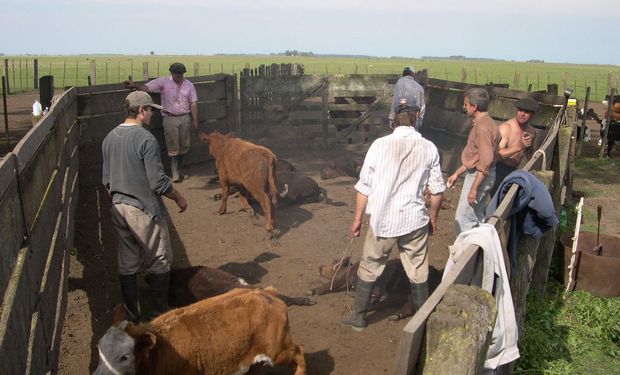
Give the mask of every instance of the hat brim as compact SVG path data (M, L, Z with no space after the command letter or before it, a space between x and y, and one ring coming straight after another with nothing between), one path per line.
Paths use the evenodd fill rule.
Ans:
M152 107L160 110L164 108L160 105L156 104L150 104L150 107Z

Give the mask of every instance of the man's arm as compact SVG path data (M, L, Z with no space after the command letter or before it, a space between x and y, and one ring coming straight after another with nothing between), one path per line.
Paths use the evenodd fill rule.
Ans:
M150 92L150 91L149 87L145 84L136 83L131 79L129 79L125 81L124 82L126 88L135 89L139 91Z
M168 192L163 195L167 197L168 198L174 200L180 210L180 213L185 211L188 205L188 204L185 198L172 186L171 186Z
M354 218L353 222L351 226L351 230L353 237L359 237L360 235L362 224L362 219L368 200L367 196L357 191L356 196L356 204Z
M447 183L447 187L452 188L454 188L456 180L460 177L460 175L466 171L468 169L463 165L462 165L448 178Z
M520 141L515 144L511 146L508 146L510 138L510 125L505 123L499 126L499 130L501 138L498 148L499 155L502 159L506 159L520 153L527 148L531 147L532 141L532 137L528 135L524 134Z
M478 188L486 176L481 172L477 170L476 175L472 184L470 190L468 194L468 200L469 204L473 206L474 205L478 203L477 200L477 193Z
M436 233L438 229L437 225L439 212L442 200L443 200L443 193L439 193L431 195L430 218L429 235L432 235Z
M191 127L192 131L196 131L198 128L198 121L197 104L196 102L192 102L190 105L190 110L192 119L192 123Z

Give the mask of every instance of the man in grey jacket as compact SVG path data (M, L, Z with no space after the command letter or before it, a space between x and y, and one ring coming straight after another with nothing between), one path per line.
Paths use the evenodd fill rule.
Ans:
M396 83L394 87L394 94L389 117L390 125L392 125L395 114L399 106L401 99L413 97L420 109L418 118L415 127L418 132L422 124L425 112L425 93L423 88L415 79L414 67L409 66L404 68L401 78Z
M160 147L155 137L142 125L148 125L152 115L152 108L161 109L146 92L136 91L128 95L125 102L126 116L124 123L117 126L105 138L102 145L103 163L102 170L103 174L102 181L112 199L111 216L113 224L118 234L118 270L122 294L127 309L133 321L140 320L140 313L136 273L143 268L148 272L147 281L150 285L152 308L148 318L152 318L170 309L168 303L169 277L172 258L172 252L166 220L166 210L161 196L165 196L175 201L181 212L187 209L187 201L174 187L169 177L165 175L160 154Z

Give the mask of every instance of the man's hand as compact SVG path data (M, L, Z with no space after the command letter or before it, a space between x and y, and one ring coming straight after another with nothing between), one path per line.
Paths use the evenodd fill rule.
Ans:
M360 235L362 224L362 223L361 219L354 219L354 220L351 226L351 232L353 237L359 237Z
M472 187L469 192L467 197L468 199L468 203L472 206L478 204L477 197L477 189L475 189Z
M188 205L188 204L186 200L183 196L179 196L176 200L175 198L175 202L179 208L180 209L179 212L180 213L184 212L187 209Z
M532 137L528 132L524 132L522 136L522 137L521 141L524 147L527 148L531 147L532 143Z
M448 177L446 186L449 188L451 188L453 190L455 189L455 185L457 178L458 180L459 175L457 175L456 173Z
M429 232L428 231L429 236L433 236L437 231L438 229L437 225L437 221L433 219L430 219L428 228Z
M197 119L192 119L192 121L191 128L192 132L196 132L196 131L198 128L198 123Z

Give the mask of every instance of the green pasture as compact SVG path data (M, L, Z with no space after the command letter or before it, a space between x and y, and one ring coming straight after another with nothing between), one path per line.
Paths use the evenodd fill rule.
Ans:
M588 65L478 60L433 60L371 57L365 58L349 58L314 56L249 55L185 55L181 56L147 55L77 55L73 56L5 56L3 61L8 61L8 70L7 75L11 92L21 92L33 89L33 71L34 59L38 59L39 77L52 74L57 87L88 84L88 77L92 60L96 65L96 84L121 82L131 76L141 80L144 62L148 63L149 77L163 76L168 74L167 69L172 62L181 61L188 67L188 76L193 76L197 66L198 75L225 73L231 74L238 73L245 67L255 68L262 64L283 63L298 63L304 65L306 74L399 74L404 66L412 65L418 70L427 69L430 77L448 80L482 84L490 82L499 83L508 83L511 88L526 90L530 84L532 91L545 90L548 84L558 84L560 92L565 86L576 89L576 98L585 98L585 87L590 86L592 100L602 100L612 87L617 88L620 75L620 65Z

